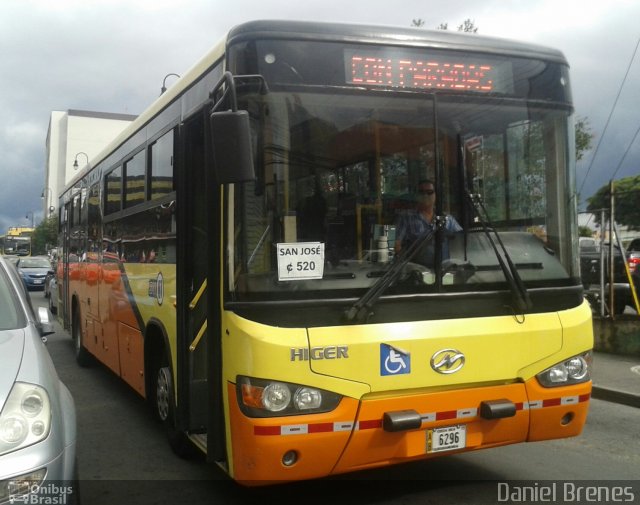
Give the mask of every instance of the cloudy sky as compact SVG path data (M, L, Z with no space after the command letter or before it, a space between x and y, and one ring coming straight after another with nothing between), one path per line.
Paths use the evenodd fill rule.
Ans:
M587 118L595 135L594 146L601 143L595 157L594 150L577 165L577 180L583 201L615 174L615 179L640 173L640 139L632 143L640 124L640 54L632 61L640 33L640 2L636 0L449 0L305 0L297 2L286 0L59 0L0 0L0 235L10 226L27 226L34 211L36 224L42 217L46 133L51 110L76 109L139 115L159 94L163 78L168 73L182 74L214 45L232 25L254 19L283 19L320 20L410 26L414 17L425 20L427 29L446 22L453 30L467 18L474 20L480 34L518 39L555 47L563 51L570 63L576 114ZM626 73L626 85L619 90Z

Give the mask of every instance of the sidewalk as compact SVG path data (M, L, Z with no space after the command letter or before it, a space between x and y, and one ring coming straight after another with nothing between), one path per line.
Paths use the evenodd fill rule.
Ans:
M618 355L594 351L592 376L593 382L592 398L595 398L640 408L640 357Z

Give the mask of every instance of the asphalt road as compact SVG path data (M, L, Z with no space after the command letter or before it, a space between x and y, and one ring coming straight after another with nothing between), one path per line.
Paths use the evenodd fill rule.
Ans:
M183 460L174 455L167 444L162 427L153 420L144 401L106 368L98 364L88 369L76 366L70 336L61 330L50 336L47 346L61 378L73 393L77 408L79 437L78 452L82 502L86 505L238 504L252 505L278 503L349 505L380 504L406 505L515 503L520 501L505 501L504 483L511 482L511 493L522 479L535 491L550 484L546 480L579 481L577 485L605 487L604 493L616 486L633 486L635 504L640 502L640 481L620 483L611 481L640 479L640 409L592 399L587 425L581 436L570 439L512 446L343 476L333 479L254 489L243 488L228 480L216 467L199 460ZM46 304L41 292L33 292L34 306ZM558 487L556 497L558 504L567 498Z

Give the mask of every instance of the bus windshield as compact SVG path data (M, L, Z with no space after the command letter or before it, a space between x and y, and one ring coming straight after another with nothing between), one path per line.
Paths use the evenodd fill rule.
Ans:
M485 208L491 229L497 231L519 275L528 288L576 285L577 271L572 238L575 207L570 204L572 189L570 141L571 107L565 102L563 72L541 62L493 64L495 81L483 76L490 89L439 89L447 80L440 76L432 88L424 85L415 72L410 83L401 86L397 68L405 54L389 57L389 85L384 85L378 72L367 86L361 86L367 72L352 62L369 53L345 49L340 58L341 67L317 73L289 64L260 69L271 88L268 93L242 95L243 106L250 113L255 143L256 181L229 188L227 271L229 289L234 300L256 300L357 297L371 287L416 239L430 229L439 230L404 266L386 295L506 289L507 281L499 256L486 233L487 223L469 202L471 194ZM265 51L267 63L277 61L270 45ZM526 87L517 73L526 73ZM472 60L459 59L469 69Z

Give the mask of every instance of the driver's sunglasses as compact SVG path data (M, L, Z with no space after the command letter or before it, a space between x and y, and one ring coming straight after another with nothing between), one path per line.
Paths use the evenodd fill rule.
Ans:
M418 192L421 194L431 195L435 193L435 190L433 189L420 189Z

